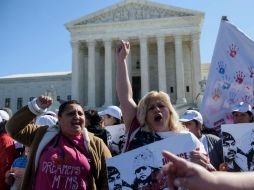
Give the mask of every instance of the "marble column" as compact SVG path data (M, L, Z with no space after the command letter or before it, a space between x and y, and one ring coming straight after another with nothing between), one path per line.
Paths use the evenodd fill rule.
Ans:
M141 99L149 90L149 76L148 59L148 51L147 42L147 38L143 37L141 37L140 40L140 57L141 61L140 65L141 73Z
M78 101L80 101L80 89L82 86L80 84L80 73L79 69L80 61L80 43L78 42L71 42L72 52L72 68L71 85L71 93L72 99L74 99Z
M89 41L87 42L88 46L88 107L94 107L96 106L95 99L95 48L96 42L94 41Z
M201 80L201 67L200 54L199 39L200 35L198 34L193 34L192 37L192 68L194 69L193 72L193 97L196 98L200 92L200 88L199 83Z
M112 105L112 45L111 47L112 41L110 40L106 40L104 41L105 53L105 77L104 81L105 93L105 101L104 106Z
M159 90L167 93L166 78L166 73L165 56L165 40L164 36L158 36L157 39L157 44L158 66L158 80Z
M177 99L176 104L182 104L187 103L185 96L185 90L184 75L184 71L183 56L182 37L178 35L176 35L175 37L174 35L175 43L175 53L176 71L176 81Z

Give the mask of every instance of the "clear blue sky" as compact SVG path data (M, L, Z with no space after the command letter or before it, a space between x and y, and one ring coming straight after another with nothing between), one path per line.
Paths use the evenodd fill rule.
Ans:
M69 32L65 29L64 24L68 22L79 18L93 12L117 3L121 1L117 0L0 0L0 76L18 74L35 73L54 72L71 71L71 55L70 36ZM201 11L205 13L205 18L203 26L200 44L201 54L201 63L210 63L220 22L221 16L227 15L229 20L253 39L254 39L254 26L253 22L254 18L254 0L161 0L154 0L154 2L162 3L175 6Z

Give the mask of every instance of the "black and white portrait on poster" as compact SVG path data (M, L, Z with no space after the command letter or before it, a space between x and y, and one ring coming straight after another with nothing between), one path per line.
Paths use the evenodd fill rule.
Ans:
M108 131L107 135L108 139L108 146L112 154L113 155L117 155L121 153L125 144L126 139L125 136L125 126L124 124L121 124L117 125L107 126L104 128Z
M167 180L163 178L159 180L155 178L159 171L161 167L167 163L167 159L166 161L161 154L162 150L167 150L183 158L188 159L191 151L195 150L196 146L193 140L191 135L187 133L177 133L170 137L133 150L119 155L106 160L109 189L112 190L128 189L143 190L150 190L154 189L159 190L167 190Z
M245 123L243 124L230 124L222 125L222 132L223 152L224 160L227 164L229 171L254 171L254 127L253 123Z

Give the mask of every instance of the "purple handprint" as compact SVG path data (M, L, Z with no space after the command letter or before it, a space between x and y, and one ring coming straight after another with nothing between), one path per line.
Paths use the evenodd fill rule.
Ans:
M242 71L237 71L235 77L234 78L236 83L241 84L243 83L245 76Z
M246 95L243 97L242 96L242 101L247 103L251 102L251 98L253 97Z
M236 56L239 49L235 44L231 44L229 47L229 52L228 50L229 55L233 58Z
M233 90L229 92L228 103L231 105L235 104L236 100L235 99L237 94L235 90Z
M253 66L252 68L251 66L248 68L250 73L250 78L253 78L254 74Z

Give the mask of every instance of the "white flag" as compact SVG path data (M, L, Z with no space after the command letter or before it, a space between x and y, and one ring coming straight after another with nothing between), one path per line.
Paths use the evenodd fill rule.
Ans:
M225 123L232 123L231 106L241 101L254 105L253 93L254 65L254 42L236 27L227 21L222 20L220 26L210 68L205 91L200 110L203 117L205 126L209 128L216 128Z

